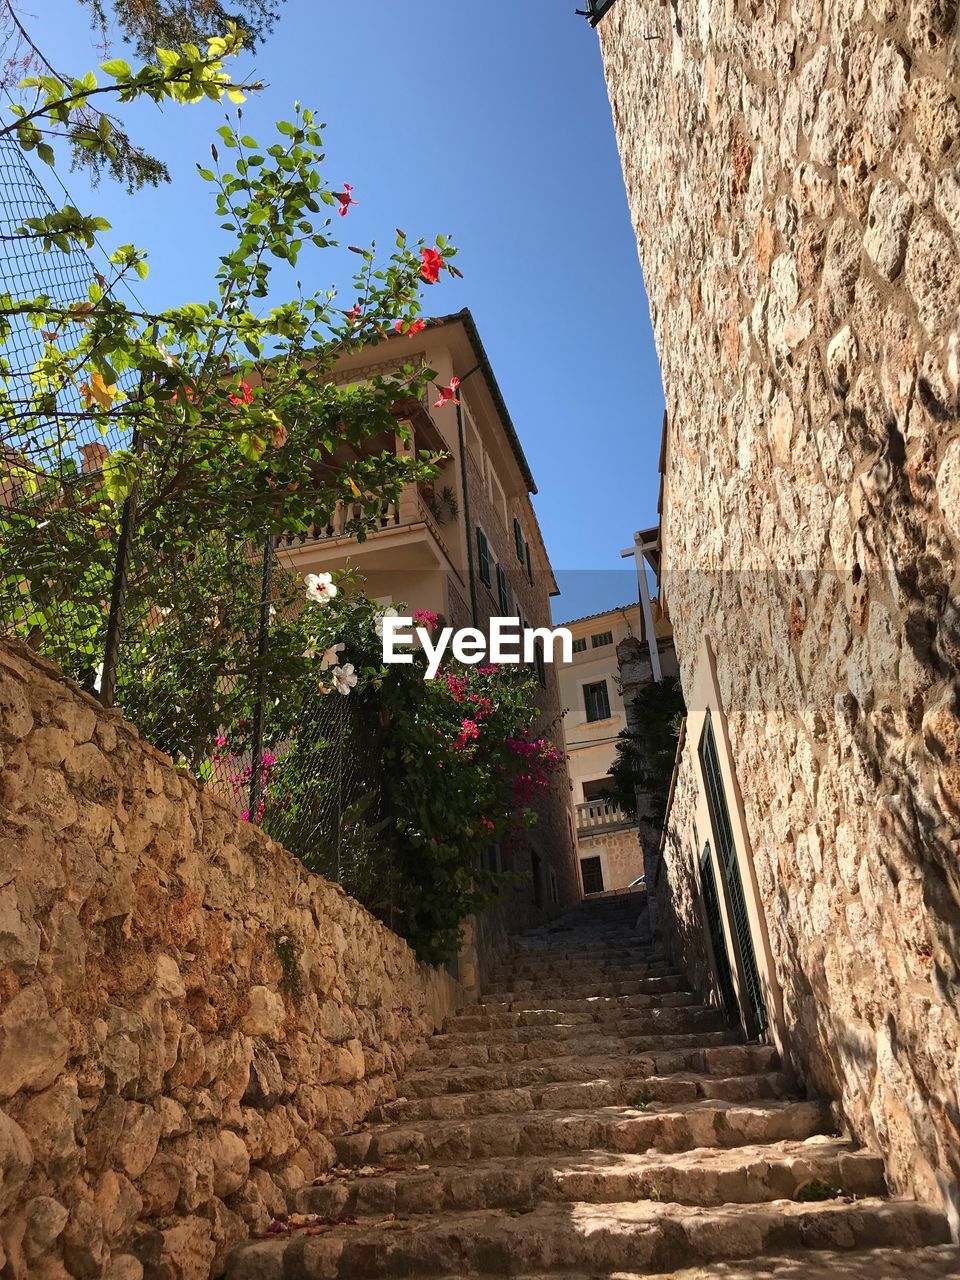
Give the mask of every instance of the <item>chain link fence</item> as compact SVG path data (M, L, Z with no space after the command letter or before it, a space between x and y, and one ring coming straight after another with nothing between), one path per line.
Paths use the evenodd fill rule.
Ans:
M36 375L49 336L26 315L12 315L0 367L9 398L0 430L0 635L24 641L106 705L118 705L146 739L231 801L247 820L261 824L313 869L337 881L372 908L390 915L390 873L372 854L380 827L377 710L356 697L345 698L289 677L290 646L299 642L296 620L304 602L303 581L276 537L254 542L231 527L231 512L130 494L117 518L92 519L105 459L118 449L138 449L130 412L115 415L106 431L98 430L84 404L81 388L61 387L45 413ZM43 246L20 229L55 208L17 144L0 140L0 293L7 311L21 299L43 298L58 312L83 303L98 273L88 254ZM119 382L128 409L136 404L137 379L128 375Z

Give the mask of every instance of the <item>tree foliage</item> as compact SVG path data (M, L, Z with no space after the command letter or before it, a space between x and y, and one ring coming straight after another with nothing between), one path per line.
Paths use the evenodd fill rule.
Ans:
M648 798L645 819L655 825L663 822L675 760L677 742L685 710L679 678L670 677L643 685L631 704L631 722L634 727L623 730L618 736L615 761L609 773L614 782L611 795L627 813L636 814L638 793Z

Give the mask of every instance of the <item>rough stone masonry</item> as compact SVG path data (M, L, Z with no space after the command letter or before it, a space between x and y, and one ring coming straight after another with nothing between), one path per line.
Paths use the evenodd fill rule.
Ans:
M0 1271L14 1280L203 1280L222 1273L230 1249L286 1211L286 1194L313 1181L336 1160L332 1138L348 1132L375 1104L390 1099L411 1052L458 1005L458 989L446 973L419 965L406 945L334 885L321 879L138 737L134 728L72 686L28 650L0 645Z
M793 1056L814 1086L835 1097L853 1131L885 1152L895 1186L960 1205L960 871L960 727L956 692L960 657L960 424L958 418L960 263L960 61L955 0L617 0L599 24L605 69L663 373L668 415L663 522L664 588L688 691L701 632L710 640ZM667 856L688 929L695 852L688 805L681 796Z

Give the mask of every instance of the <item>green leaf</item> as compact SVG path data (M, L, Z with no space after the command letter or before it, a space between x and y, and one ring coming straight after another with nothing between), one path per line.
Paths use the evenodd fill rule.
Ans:
M130 78L132 74L129 64L125 60L117 58L100 64L102 70L108 75L117 80Z

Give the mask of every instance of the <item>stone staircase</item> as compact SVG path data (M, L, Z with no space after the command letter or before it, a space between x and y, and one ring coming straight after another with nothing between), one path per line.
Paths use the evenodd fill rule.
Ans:
M395 1101L385 1104L362 1130L336 1140L339 1168L312 1187L293 1193L291 1208L303 1229L243 1247L232 1256L228 1280L363 1280L390 1277L522 1276L526 1279L661 1276L822 1280L843 1275L873 1280L960 1276L960 1252L950 1246L946 1220L931 1208L886 1196L881 1159L834 1134L827 1104L798 1096L769 1046L737 1043L717 1010L700 1002L658 950L642 942L636 926L643 896L634 894L585 903L577 912L522 937L477 1007L454 1018L417 1055Z

